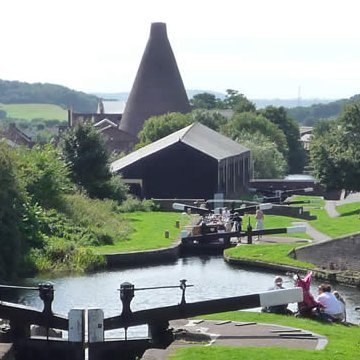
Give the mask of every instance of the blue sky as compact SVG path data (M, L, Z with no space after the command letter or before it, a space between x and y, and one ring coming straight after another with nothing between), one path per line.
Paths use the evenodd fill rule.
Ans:
M249 98L346 98L360 92L360 29L358 22L360 3L354 0L304 0L300 1L278 0L224 0L220 1L206 0L133 0L129 1L113 0L2 0L0 30L1 37L0 79L33 82L46 82L60 84L76 90L91 92L118 92L130 90L149 35L151 22L166 22L168 35L186 88L218 91L223 92L229 88L237 90Z

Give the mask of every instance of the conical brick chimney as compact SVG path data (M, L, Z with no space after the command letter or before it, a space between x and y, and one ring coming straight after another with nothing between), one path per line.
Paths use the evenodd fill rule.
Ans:
M151 23L150 37L147 43L136 77L127 102L120 124L119 129L136 136L142 128L144 123L149 117L173 112L190 113L190 106L177 64L167 36L166 23Z

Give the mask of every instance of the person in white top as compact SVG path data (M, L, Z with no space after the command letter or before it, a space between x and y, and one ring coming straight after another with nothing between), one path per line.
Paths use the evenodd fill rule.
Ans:
M340 302L331 291L331 286L328 284L321 284L318 288L318 292L319 294L316 300L320 303L321 309L321 317L326 321L333 321L340 320L342 316L343 310Z

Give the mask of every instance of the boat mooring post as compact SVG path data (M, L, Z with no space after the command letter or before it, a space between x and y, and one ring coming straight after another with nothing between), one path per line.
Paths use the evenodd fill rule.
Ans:
M44 305L44 307L42 313L44 314L46 321L46 334L47 340L49 337L49 328L50 318L53 314L52 309L52 303L54 299L54 289L52 284L48 283L43 283L45 284L39 284L39 296L42 301L43 301Z
M126 319L130 319L132 312L130 306L130 304L134 296L134 285L128 282L125 282L120 285L120 297L122 304L122 311L121 316L124 320L126 324ZM127 340L127 331L128 327L124 326L125 336L125 340Z
M181 281L180 279L180 288L182 291L182 296L180 305L182 305L186 303L185 296L186 286L187 288L186 282L187 280L186 279L182 279Z
M249 220L247 228L247 242L248 244L252 244L252 227L250 221L250 217Z

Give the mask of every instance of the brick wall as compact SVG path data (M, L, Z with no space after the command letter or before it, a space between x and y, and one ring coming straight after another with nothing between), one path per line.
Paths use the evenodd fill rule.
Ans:
M295 250L296 259L313 263L321 268L331 270L347 270L360 271L360 234L336 239L321 243L316 244L301 248Z

